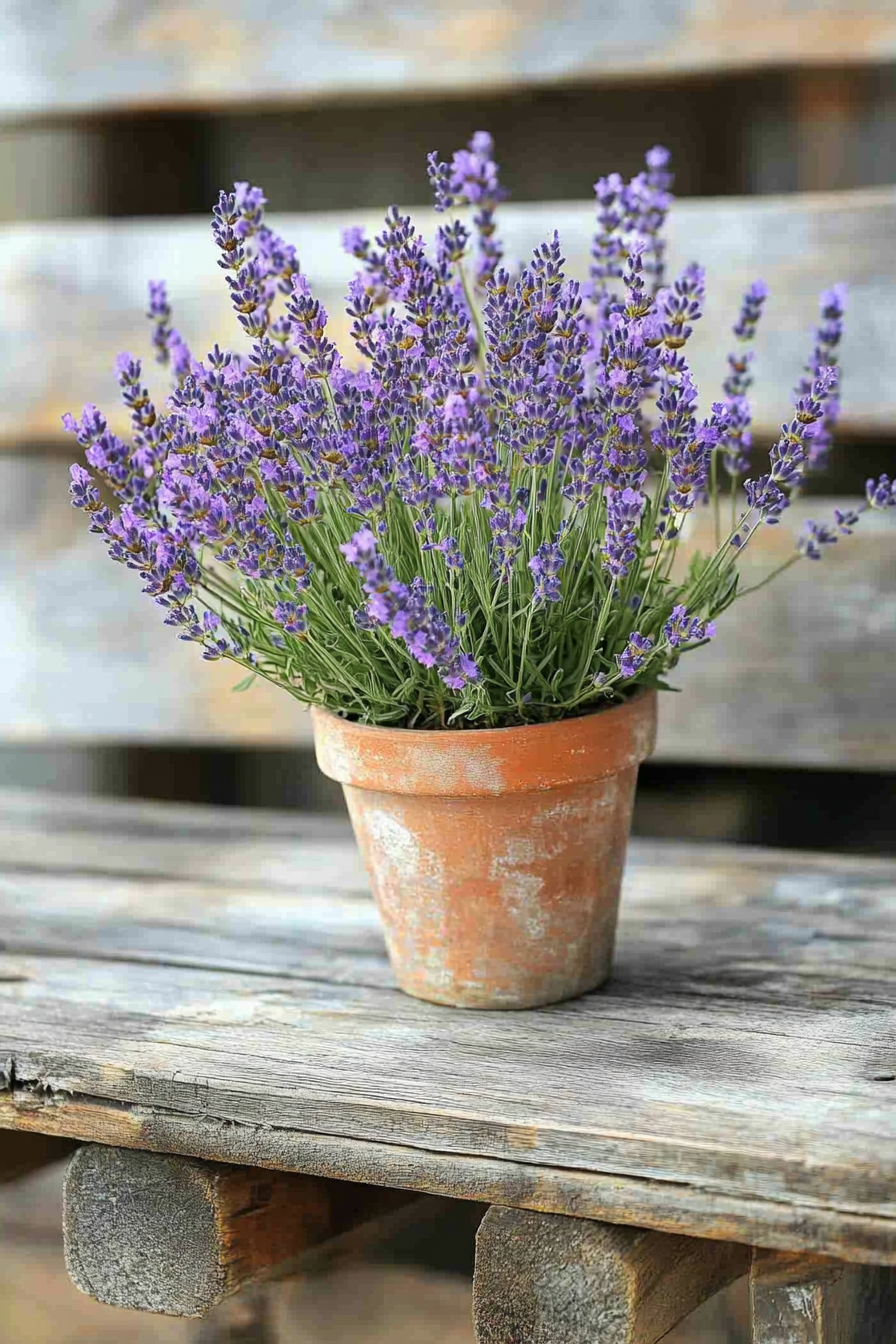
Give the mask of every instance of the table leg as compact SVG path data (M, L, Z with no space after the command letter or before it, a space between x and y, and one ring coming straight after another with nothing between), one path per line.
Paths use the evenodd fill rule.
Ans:
M751 1281L754 1344L893 1344L896 1339L896 1268L862 1265L849 1265L821 1257L757 1250L754 1254Z
M709 1241L494 1205L487 1213L478 1231L474 1288L474 1322L478 1344L596 1344L653 1344L712 1294L750 1270L750 1248L730 1243Z

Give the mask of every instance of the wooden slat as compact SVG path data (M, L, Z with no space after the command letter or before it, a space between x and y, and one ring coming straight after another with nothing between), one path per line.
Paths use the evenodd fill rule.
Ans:
M764 277L772 292L762 324L756 361L755 420L772 434L789 411L791 390L809 353L819 291L842 279L850 285L849 314L843 346L845 431L889 431L896 423L896 391L886 375L885 351L896 342L896 272L889 243L896 228L896 187L837 193L679 202L672 214L670 261L673 268L697 258L708 266L706 313L692 340L694 372L707 404L717 396L725 370L725 352L743 291L756 277ZM91 400L113 413L119 400L112 365L118 350L148 353L148 326L144 318L147 280L167 277L177 324L195 352L202 355L215 343L242 345L205 220L193 219L31 224L0 229L0 292L4 304L0 335L4 394L0 403L0 443L17 449L30 442L63 442L60 415ZM361 223L374 235L382 225L381 213L272 216L274 224L298 246L301 262L330 313L334 331L348 349L343 297L355 263L340 250L341 231L349 223ZM584 202L505 206L502 212L508 258L523 259L557 227L571 274L586 277L594 207ZM426 236L432 237L437 217L425 210L413 212ZM590 181L582 180L583 199L590 190Z
M87 533L83 517L69 507L64 462L0 457L0 515L6 528L0 558L0 606L5 636L0 645L0 737L10 741L105 741L223 743L282 746L310 741L308 716L293 698L263 682L234 695L240 669L208 663L161 622L162 612L141 594L138 576L108 561L100 541ZM896 528L888 515L868 515L854 537L842 539L819 564L805 561L724 615L715 644L685 658L673 677L683 693L662 697L658 759L793 764L891 769L896 767ZM743 557L747 584L789 555L801 520L829 516L834 500L801 501L778 528L764 528Z
M746 1246L681 1237L494 1205L486 1214L477 1232L473 1308L477 1344L620 1344L655 1344L696 1308L735 1279L748 1272L751 1251Z
M65 1178L63 1224L66 1264L74 1285L97 1300L116 1307L184 1317L201 1317L228 1297L257 1282L298 1272L301 1256L359 1227L383 1219L409 1201L403 1193L365 1186L167 1155L141 1153L99 1145L85 1145L71 1158Z
M751 1275L753 1344L892 1344L896 1327L896 1270L869 1266L851 1266L809 1255L783 1255L765 1251L755 1251Z
M96 907L86 910L86 885L57 871L40 876L42 842L37 837L29 872L4 875L0 968L1 1125L221 1160L380 1183L715 1238L824 1253L860 1261L896 1263L896 1129L891 1091L896 1073L896 863L774 855L724 847L637 844L628 873L616 974L605 992L543 1011L499 1016L441 1009L406 998L369 970L386 962L362 900L332 890L328 916L298 876L293 893L230 890L226 918L241 935L241 952L213 943L223 917L216 882L183 885L152 922L158 886L96 883ZM166 930L180 919L199 950L192 965L174 965ZM325 950L340 925L331 976ZM109 832L110 864L120 840ZM292 964L284 965L292 927Z
M896 53L896 12L890 0L830 0L810 8L798 0L759 0L748 13L729 0L708 5L689 0L670 6L612 0L595 11L569 1L550 5L541 0L513 8L501 3L411 4L384 14L357 1L346 5L333 0L287 12L271 7L250 11L238 0L186 0L175 9L159 0L147 4L124 0L100 14L85 0L57 9L45 4L5 6L0 110L16 113L64 108L172 104L215 105L236 100L279 97L290 101L392 91L445 93L575 80L833 62L886 61Z

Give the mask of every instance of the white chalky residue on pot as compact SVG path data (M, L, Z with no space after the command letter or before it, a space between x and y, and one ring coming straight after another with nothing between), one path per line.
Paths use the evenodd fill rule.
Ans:
M517 920L528 937L539 938L544 936L546 928L543 902L544 880L542 876L529 870L540 858L536 844L530 836L509 836L504 851L492 855L488 876L499 883L502 899L508 912Z
M388 811L370 808L366 812L364 820L371 839L379 848L382 855L387 861L390 867L407 879L417 878L420 865L420 847L413 833L399 821Z

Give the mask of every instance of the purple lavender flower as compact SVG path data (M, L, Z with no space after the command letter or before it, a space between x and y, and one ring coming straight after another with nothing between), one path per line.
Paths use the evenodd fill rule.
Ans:
M767 474L755 480L747 480L744 487L750 508L759 511L760 521L771 524L776 524L784 510L788 507L790 502L787 496L775 483L771 475Z
M437 542L433 541L423 543L421 550L426 551L436 551L442 554L447 568L458 572L464 570L464 560L456 538L452 536L448 536Z
M839 380L839 347L842 336L846 294L846 286L840 283L820 295L820 321L815 333L815 344L806 367L806 372L795 390L794 399L798 405L800 399L813 394L819 378L826 369L838 370L838 374L829 381L822 397L823 413L818 424L813 427L807 454L807 470L821 470L826 465L840 411Z
M731 476L738 477L750 469L749 451L752 445L751 414L747 393L753 381L751 371L753 351L742 348L753 340L768 292L767 284L757 279L744 295L741 310L732 332L741 344L741 349L727 354L729 371L723 386L726 402L727 426L719 447L724 451L725 468Z
M669 618L663 626L663 633L671 647L678 648L684 644L689 644L711 639L716 633L715 623L711 621L703 621L694 617L690 617L684 605L676 605Z
M833 512L835 522L838 532L842 535L851 535L853 531L860 521L860 512L856 510L850 509L842 510L836 507Z
M535 577L533 600L534 605L539 606L549 602L560 602L561 592L559 573L564 564L564 559L558 541L541 545L529 562L529 567Z
M298 636L303 635L307 629L307 606L297 604L291 601L281 601L274 606L272 614L275 621L282 626L287 633Z
M623 652L615 657L620 674L623 679L631 679L641 670L647 661L654 647L652 639L637 632L632 632Z
M100 510L102 506L99 493L89 472L78 464L73 464L70 469L70 490L73 506L91 513Z
M358 228L345 231L344 246L359 263L345 305L360 365L342 358L294 250L266 225L263 191L242 181L219 197L212 225L220 266L248 346L241 355L215 347L202 359L193 359L174 328L165 285L150 284L149 312L157 356L173 371L173 389L164 406L151 398L138 360L123 354L115 367L133 431L125 441L93 406L64 421L87 460L72 470L71 495L115 560L137 571L178 637L198 643L206 658L232 658L293 692L365 720L443 725L457 716L439 685L468 693L461 712L486 724L535 720L619 691L619 681L662 676L684 651L713 636L713 623L674 603L688 592L696 610L712 614L732 596L735 556L727 550L686 578L651 563L661 541L669 557L685 516L715 485L714 453L724 452L730 473L744 475L750 439L750 351L766 292L759 281L744 295L722 400L702 422L684 347L703 308L704 273L694 265L665 288L662 225L672 199L668 152L655 146L632 181L607 176L596 185L598 226L588 289L567 277L559 237L549 237L517 275L501 269L494 214L503 197L491 137L480 131L446 163L431 154L429 172L442 220L427 246L409 218L393 207L373 242ZM837 411L842 292L825 294L814 350L766 474L745 484L749 504L730 544L739 550L758 521L776 522L806 469L822 457ZM811 558L855 527L863 511L896 503L887 477L868 484L867 502L808 528L798 546ZM476 281L486 294L480 319L464 270L472 236L477 240ZM577 658L588 610L600 609L590 665ZM524 681L509 698L497 670L509 648ZM357 570L365 599L354 612L348 564ZM469 640L495 675L487 681L462 643ZM335 555L347 514L358 529ZM529 572L534 605L519 623ZM473 224L454 218L454 207L473 206ZM532 625L533 609L550 604L550 619ZM520 637L533 657L515 658Z
M637 557L639 525L646 500L640 490L627 488L622 490L608 489L605 495L607 511L606 529L601 550L602 566L615 579L624 578Z
M682 348L694 330L692 324L702 316L702 305L705 298L705 271L695 263L688 266L671 287L660 291L657 296L657 306L661 319L663 340L667 349L673 351Z
M887 475L883 473L876 482L873 478L866 481L866 495L868 506L876 510L883 510L896 506L896 482L892 482Z
M825 524L820 524L812 520L807 520L798 538L797 547L799 553L815 561L821 558L824 547L834 544L838 539L837 529Z
M171 324L171 309L168 301L167 288L163 281L150 281L148 286L149 294L149 305L147 316L154 324L152 341L155 348L157 361L164 366L170 365L176 378L181 378L189 371L191 363L190 352L179 332Z
M414 658L423 666L435 669L449 689L460 690L479 677L479 670L474 660L463 652L446 616L427 601L427 590L420 579L415 579L410 586L398 582L391 568L377 550L376 536L368 527L355 533L350 541L340 546L340 550L360 574L364 591L368 598L367 613L375 623L387 626L394 637L403 641Z

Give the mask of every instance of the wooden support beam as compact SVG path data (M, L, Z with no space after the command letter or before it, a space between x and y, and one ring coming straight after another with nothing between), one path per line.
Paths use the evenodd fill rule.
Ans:
M65 1180L63 1223L67 1269L76 1286L95 1299L114 1306L184 1317L199 1317L244 1286L275 1275L280 1276L296 1271L301 1254L371 1219L383 1216L411 1197L406 1193L348 1182L88 1144L73 1156Z
M751 1278L754 1344L892 1344L896 1336L896 1269L881 1266L849 1265L822 1257L757 1250L754 1254Z
M29 1133L5 1130L0 1130L0 1184L13 1180L67 1157L77 1145L71 1141L36 1133Z
M563 1216L495 1206L487 1212L478 1232L474 1286L474 1322L478 1344L624 1344L653 1344L701 1303L750 1269L750 1248L731 1243L706 1241Z

